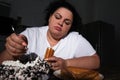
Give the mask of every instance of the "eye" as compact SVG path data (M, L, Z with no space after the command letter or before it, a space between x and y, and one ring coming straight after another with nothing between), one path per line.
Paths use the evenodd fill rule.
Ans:
M67 19L64 21L66 25L68 25L72 24L70 20Z
M57 13L54 15L56 19L61 19L62 18L60 14Z

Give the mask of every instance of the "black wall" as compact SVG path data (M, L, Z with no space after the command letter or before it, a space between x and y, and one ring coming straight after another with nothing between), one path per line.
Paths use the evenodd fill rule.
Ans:
M101 21L95 21L84 25L82 30L82 34L93 46L96 50L99 56L100 56L101 62L101 66L112 66L116 65L117 66L118 64L116 60L116 56L117 57L114 52L115 52L114 45L115 47L114 43L115 41L115 37L114 33L115 33L114 25Z

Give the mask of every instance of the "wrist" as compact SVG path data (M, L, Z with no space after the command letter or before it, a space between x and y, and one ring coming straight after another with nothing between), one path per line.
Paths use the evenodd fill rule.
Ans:
M70 62L67 58L66 63L66 67L69 67L70 66Z
M7 50L5 50L1 52L0 55L0 65L3 61L8 60L14 60L13 56L9 54Z
M10 60L14 60L14 58L12 54L11 54L6 50L3 51L3 52L6 59Z

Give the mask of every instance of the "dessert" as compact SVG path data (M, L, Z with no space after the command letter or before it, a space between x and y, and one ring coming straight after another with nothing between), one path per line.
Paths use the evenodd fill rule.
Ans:
M30 62L29 60L28 62L23 64L23 63L20 62L20 60L14 61L4 61L0 66L0 80L47 80L49 77L50 67L47 62L47 61L39 59L41 58L37 56L35 60Z

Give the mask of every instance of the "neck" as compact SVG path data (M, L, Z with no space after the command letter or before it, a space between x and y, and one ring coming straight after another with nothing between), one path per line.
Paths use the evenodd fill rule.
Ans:
M49 33L51 32L47 32L47 39L51 47L55 46L59 41L60 40L55 38Z

